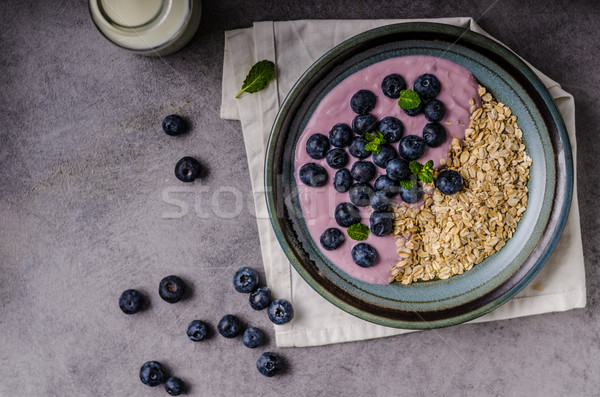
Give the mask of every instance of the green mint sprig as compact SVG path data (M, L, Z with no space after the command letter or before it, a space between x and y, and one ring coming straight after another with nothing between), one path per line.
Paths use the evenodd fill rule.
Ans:
M425 183L433 183L433 161L429 160L423 165L416 161L411 161L409 164L409 168L412 173L419 179ZM408 179L400 181L401 186L405 189L408 190L412 189L415 185L415 180Z
M275 70L275 66L273 62L268 60L262 60L253 65L243 83L241 90L237 93L236 98L239 98L243 92L254 93L258 92L264 89L273 76Z
M399 99L398 104L401 108L405 110L409 110L417 108L421 104L421 100L419 96L415 91L409 90L401 90Z
M408 180L402 180L401 179L400 184L405 190L409 190L412 189L415 185L415 181L411 179L406 179Z
M365 135L365 139L370 142L365 145L365 150L372 152L374 154L379 154L381 150L381 146L387 142L384 137L379 131L374 131L374 135L368 132Z
M347 230L348 236L354 240L359 241L365 240L368 236L370 232L369 228L365 225L360 223L358 223L351 225Z

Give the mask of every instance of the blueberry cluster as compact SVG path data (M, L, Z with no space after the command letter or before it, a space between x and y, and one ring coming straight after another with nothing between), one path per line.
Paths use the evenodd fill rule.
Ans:
M424 116L428 122L423 129L422 136L406 135L403 123L396 117L388 116L379 120L370 113L376 106L378 95L368 90L361 89L353 95L349 103L352 110L357 114L350 125L342 123L335 124L326 136L322 134L314 134L307 141L305 151L314 160L325 159L328 166L334 170L333 185L338 193L348 193L349 201L338 204L334 211L334 217L339 226L346 228L362 221L358 207L372 206L373 211L369 220L371 233L377 236L384 236L393 232L393 216L391 206L394 197L399 196L403 201L411 204L420 201L423 196L423 188L419 180L415 180L410 189L404 188L400 182L414 178L409 167L409 163L422 157L428 147L438 147L447 140L446 128L439 123L446 116L446 109L443 103L436 99L441 90L441 83L433 74L422 74L413 82L413 90L419 97L421 101L417 108L403 111L411 117ZM316 163L311 162L302 165L299 171L299 180L311 187L323 187L329 179L328 169ZM367 243L358 243L352 249L352 258L357 265L368 268L378 261L377 250ZM390 98L399 98L407 83L400 74L390 74L384 78L381 84L382 94ZM345 243L345 234L338 228L329 228L321 234L320 243L325 250L335 250ZM462 186L462 178L459 182L455 171L442 171L436 185L444 194L456 193ZM364 135L375 131L382 134L386 143L380 146L378 151L367 150L368 141ZM357 159L348 170L349 155Z
M167 372L162 364L156 361L148 361L143 364L140 369L140 380L145 384L152 387L157 386L164 382L165 384L165 389L169 395L174 396L179 395L185 391L185 386L183 382L180 378L172 376L167 376Z

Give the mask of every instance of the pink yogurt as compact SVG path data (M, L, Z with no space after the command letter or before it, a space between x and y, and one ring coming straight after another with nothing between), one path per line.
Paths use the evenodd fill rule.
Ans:
M332 227L338 228L345 232L344 228L339 226L334 219L334 208L341 203L350 201L347 193L338 193L333 186L333 177L336 171L328 166L325 159L315 160L309 157L305 149L308 138L317 132L327 136L331 128L337 123L345 123L350 125L356 115L349 106L350 97L360 89L371 90L377 97L377 105L370 113L379 119L389 116L397 117L405 126L404 136L413 135L422 136L422 129L428 122L423 115L410 117L398 106L397 100L386 97L381 91L381 83L384 77L395 72L403 76L409 89L418 76L425 73L431 73L439 79L442 87L437 99L443 102L446 108L446 117L440 122L446 129L449 137L444 144L437 148L428 148L424 156L417 161L423 164L429 160L433 160L435 168L440 167L440 159L449 153L452 137L463 140L470 116L470 98L476 100L479 106L478 84L469 70L449 60L428 56L417 55L393 58L373 64L349 76L329 92L318 105L307 124L298 141L294 165L300 203L308 230L314 241L320 246L320 236L325 229ZM395 236L378 237L372 234L364 241L376 249L379 256L378 262L370 268L361 268L352 261L351 250L357 243L346 235L346 240L342 246L332 251L322 250L325 256L333 263L352 277L372 284L387 284L389 279L389 270L398 260ZM311 188L302 183L298 176L298 171L302 165L313 161L328 170L329 178L327 185L320 188ZM359 207L364 224L369 225L369 217L372 211L371 207ZM350 155L350 161L346 168L350 169L352 164L358 160ZM385 170L377 167L377 176L385 174ZM391 144L397 149L398 143Z

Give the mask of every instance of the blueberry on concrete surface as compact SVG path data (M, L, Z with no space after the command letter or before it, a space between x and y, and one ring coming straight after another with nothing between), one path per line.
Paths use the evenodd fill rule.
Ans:
M346 147L350 145L354 136L353 132L349 125L342 123L338 123L333 126L329 133L329 139L332 145L336 147Z
M401 139L398 147L398 151L400 155L405 159L411 161L419 159L425 153L426 149L426 144L423 138L419 137L415 135L408 135Z
M189 339L195 342L201 341L207 338L209 331L207 323L200 320L192 320L188 325L186 332Z
M397 74L390 74L385 77L382 82L381 87L382 91L384 95L390 98L400 98L400 91L405 90L406 88L406 83L404 79L401 75Z
M237 292L244 293L249 293L253 291L258 287L259 281L259 275L255 270L248 267L242 267L235 272L232 279L234 288Z
M167 135L174 136L182 134L186 129L186 124L183 118L177 115L173 114L165 117L162 122L162 129Z
M461 175L456 171L452 170L444 170L439 173L435 185L443 194L450 195L454 194L461 190L463 185L463 179Z
M144 298L142 294L136 290L132 289L128 289L123 292L120 296L119 301L119 306L125 314L134 314L141 310L144 303Z
M369 205L371 197L373 196L375 192L371 185L367 183L356 183L350 188L349 192L349 197L351 202L356 206L365 207Z
M446 141L447 135L446 130L441 124L437 123L429 123L423 128L423 132L422 134L423 138L428 146L433 147L438 147Z
M290 302L284 299L277 299L271 303L268 309L268 317L274 324L279 325L285 324L289 322L293 319L294 315L294 311L292 306Z
M374 184L374 188L376 192L380 191L388 197L391 198L396 196L399 192L399 188L400 184L397 180L393 180L393 179L386 175L380 175L376 180ZM403 159L398 159L400 160L405 162ZM389 167L389 161L388 164Z
M372 132L376 130L378 126L378 122L376 117L370 114L366 114L364 115L360 115L354 118L352 122L352 129L355 134L362 136L368 132Z
M355 181L365 183L371 181L375 177L376 173L376 168L372 162L364 161L356 161L352 166L350 171L352 176Z
M250 294L249 299L249 303L252 308L253 309L258 311L262 310L266 308L270 305L271 301L271 290L267 287L260 287Z
M243 334L242 341L245 346L249 348L255 348L263 344L264 340L264 333L260 329L253 327L246 329Z
M438 79L434 75L430 74L423 74L418 77L415 81L413 85L413 90L424 100L429 100L434 98L440 93L441 89L441 85Z
M368 143L367 139L361 138L354 138L349 148L349 153L354 157L360 159L364 159L370 156L372 153L365 148Z
M257 361L257 368L259 372L263 375L268 377L272 377L279 373L283 368L283 361L280 356L276 353L272 352L266 352L261 355Z
M168 394L172 396L177 396L184 392L184 385L183 381L179 378L175 377L170 377L166 380L165 385L165 389Z
M388 116L380 120L378 128L379 132L381 132L385 139L389 143L394 143L399 141L402 137L404 133L404 126L402 122L397 118L392 116Z
M219 322L217 327L218 331L223 337L231 339L241 334L242 330L242 323L237 317L233 315L228 314L224 316Z
M183 297L187 288L185 282L179 277L174 275L170 275L162 279L159 284L159 294L161 298L165 301L169 303L175 303L180 301Z
M322 187L327 183L328 179L328 174L325 168L315 163L307 163L302 166L299 171L299 177L301 181L305 184L310 187Z
M400 196L405 203L412 204L419 202L423 197L423 189L421 184L417 181L412 187L411 189L406 189L401 186L400 191Z
M344 167L349 161L349 157L345 150L340 148L334 148L327 153L326 158L327 164L331 167L335 169L339 169Z
M373 234L379 237L389 235L393 230L393 222L394 218L392 212L379 210L372 213L370 217L370 229Z
M370 245L366 243L359 243L353 247L351 252L353 260L357 265L364 268L373 266L377 262L378 258L378 254L375 248Z
M200 176L201 170L201 164L197 160L192 157L187 156L180 159L176 164L174 172L177 179L183 182L191 182Z
M325 249L330 251L336 249L342 245L345 241L345 237L343 233L339 229L335 228L327 228L321 235L320 240L321 246Z
M391 209L392 198L388 196L385 192L380 190L375 192L375 194L371 197L370 204L373 209L377 211L385 211Z
M398 153L394 147L388 144L380 145L380 153L373 153L372 157L372 161L378 166L382 168L386 168L388 162L393 159L398 157Z
M334 182L333 182L335 190L341 193L347 192L350 188L354 182L349 169L344 168L337 171L334 176Z
M325 157L327 152L330 147L330 143L327 137L321 134L314 134L307 140L306 145L306 151L309 156L314 159L321 159Z
M334 216L337 223L341 226L346 228L356 223L360 223L361 219L360 213L356 206L348 202L344 202L337 205L334 212Z
M377 99L376 95L372 91L362 89L355 93L350 100L350 106L353 111L358 114L361 115L365 114L372 110L375 107Z
M433 122L439 122L445 117L446 113L446 109L444 104L440 101L434 99L425 104L423 111L425 117L428 121Z
M166 376L166 372L163 366L159 362L155 361L150 361L143 364L140 369L140 380L146 385L153 387L157 386L165 381Z
M392 180L396 181L400 181L405 179L409 177L410 173L409 162L401 158L397 158L392 160L387 163L386 169L387 177Z

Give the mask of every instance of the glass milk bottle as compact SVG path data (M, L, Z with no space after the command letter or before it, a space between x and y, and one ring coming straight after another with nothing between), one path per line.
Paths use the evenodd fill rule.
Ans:
M89 7L92 18L96 26L104 36L116 45L141 55L160 56L170 54L182 48L193 36L199 24L201 16L201 0L89 0Z

